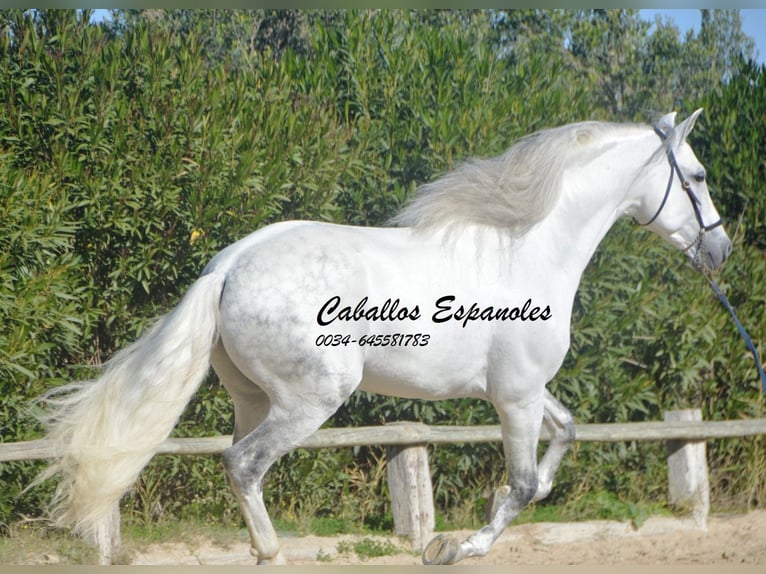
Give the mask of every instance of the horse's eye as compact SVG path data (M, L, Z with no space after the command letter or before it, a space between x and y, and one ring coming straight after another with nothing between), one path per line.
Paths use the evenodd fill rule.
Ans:
M705 181L705 173L701 172L699 173L698 173L693 176L695 181L698 183L701 183Z

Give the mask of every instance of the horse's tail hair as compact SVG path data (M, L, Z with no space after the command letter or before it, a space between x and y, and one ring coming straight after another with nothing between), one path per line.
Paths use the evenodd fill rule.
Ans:
M226 274L213 272L202 276L188 291L179 304L136 341L112 357L106 364L100 378L59 387L42 398L49 412L43 416L49 430L48 438L52 451L53 462L35 479L35 484L53 476L60 476L51 507L51 517L58 526L71 526L75 532L93 540L124 493L133 485L142 470L168 436L209 370L211 352L218 339L219 305Z

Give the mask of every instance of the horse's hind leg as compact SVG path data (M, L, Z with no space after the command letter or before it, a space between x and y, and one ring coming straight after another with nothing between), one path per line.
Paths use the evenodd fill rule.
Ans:
M270 408L270 401L264 391L238 369L229 356L221 342L219 342L213 351L211 359L213 367L220 381L231 397L234 405L234 424L233 443L236 444L260 426L267 416ZM229 451L224 454L224 461L230 485L239 503L253 542L253 546L261 557L276 555L278 548L278 540L269 520L257 519L258 516L265 516L265 508L260 514L252 512L251 505L260 503L257 495L252 503L241 487L243 481L232 474Z
M497 538L512 521L532 500L538 488L537 457L537 447L543 414L543 394L538 395L525 403L511 402L504 404L494 403L500 416L505 455L508 464L510 488L508 495L499 506L490 523L462 542L449 536L441 535L433 539L423 552L423 563L428 564L453 564L467 557L486 555Z
M219 342L214 349L211 358L212 365L220 381L231 397L234 408L234 424L233 443L238 442L258 426L265 419L270 407L270 401L266 393L254 382L238 369L229 356L221 342Z
M281 560L279 556L279 543L263 501L263 478L267 471L277 459L292 450L313 433L331 416L356 387L356 384L325 387L328 392L322 393L317 384L307 385L294 384L290 393L285 393L286 386L280 389L280 393L272 394L268 413L259 426L224 452L224 463L232 487L237 497L250 534L253 551L258 557L258 564L277 563Z
M268 415L267 420L245 437L234 444L223 453L223 460L231 487L237 499L251 538L251 552L257 556L259 565L278 561L279 542L268 515L262 496L263 477L268 469L284 451L273 432L275 424L268 422Z

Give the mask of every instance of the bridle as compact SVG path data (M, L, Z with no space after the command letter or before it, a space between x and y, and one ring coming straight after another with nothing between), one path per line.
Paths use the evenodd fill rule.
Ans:
M705 225L700 209L700 202L693 190L690 182L684 177L671 146L667 146L666 153L671 168L668 181L663 199L655 214L645 223L639 223L640 226L647 226L654 222L660 214L665 206L673 184L674 175L677 175L685 192L690 200L696 219L700 227L699 233L696 239L682 251L685 252L693 247L697 248L694 262L695 266L699 266L699 248L703 240L705 234L715 228L722 225L722 219L719 219L713 223ZM666 134L659 129L655 127L654 130L664 143L667 138Z
M731 315L740 334L744 340L747 347L754 357L756 367L764 392L766 392L766 373L763 368L756 348L752 340L737 316L734 309L721 289L710 274L706 273L700 261L700 248L705 234L715 228L722 225L722 220L720 219L709 225L705 225L699 208L700 202L691 187L691 183L685 178L679 166L672 148L668 145L666 152L671 169L664 197L658 209L651 219L645 223L638 223L642 226L647 226L655 221L665 206L673 184L674 174L677 175L691 203L700 228L697 238L682 251L686 252L693 247L697 247L692 262L693 266L703 272L719 300ZM664 141L668 138L662 131L655 127L653 131Z

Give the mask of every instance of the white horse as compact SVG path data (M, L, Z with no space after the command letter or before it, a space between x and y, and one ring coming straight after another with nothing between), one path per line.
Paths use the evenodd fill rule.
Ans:
M423 552L424 563L446 564L487 553L494 541L526 505L549 494L554 473L575 436L572 415L545 390L568 352L572 305L582 273L602 238L621 215L631 216L690 257L700 268L717 269L732 247L710 198L703 168L686 141L700 110L677 126L671 113L652 126L587 122L542 131L522 139L498 158L470 161L424 187L396 219L400 227L364 228L313 222L287 222L270 225L225 248L213 258L177 306L137 341L113 357L98 380L71 385L52 398L51 439L59 454L43 476L61 475L52 512L59 522L86 534L97 530L172 429L211 365L233 399L235 418L233 445L224 452L224 465L246 521L259 564L279 561L279 544L262 499L262 480L269 467L319 428L356 389L418 399L473 397L490 400L500 415L510 490L489 524L464 540L438 535ZM539 465L536 454L542 424L552 431L552 440Z

